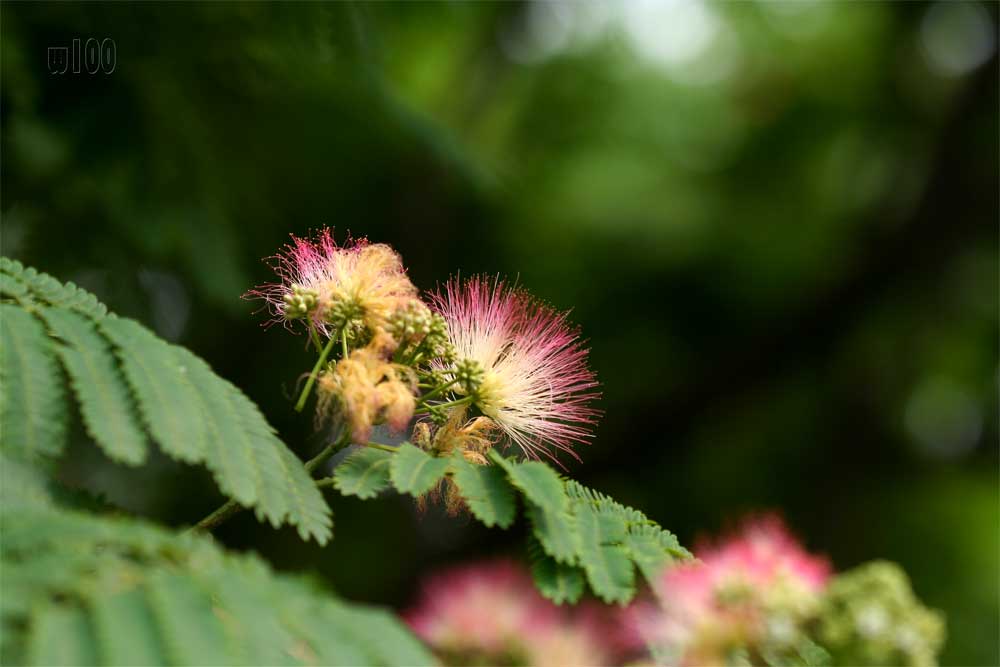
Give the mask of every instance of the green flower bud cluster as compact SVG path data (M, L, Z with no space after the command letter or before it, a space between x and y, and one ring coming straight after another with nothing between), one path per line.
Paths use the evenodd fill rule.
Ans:
M335 334L339 336L341 331L346 331L346 337L348 344L351 348L362 347L371 339L371 333L366 326L363 318L365 314L363 307L352 300L339 300L331 305L324 314L324 318L331 326Z
M318 293L314 290L308 289L298 285L292 285L292 292L284 295L283 298L284 304L283 313L286 319L298 319L307 316L316 306L318 302Z
M361 306L354 301L340 300L331 305L327 310L325 317L326 321L336 330L339 331L347 327L349 332L353 326L363 327L363 320L364 312Z
M400 345L417 344L424 340L432 330L433 315L424 304L416 300L411 300L403 307L397 309L389 319L387 330Z
M425 382L432 386L437 386L447 384L450 382L451 378L449 374L444 370L428 368L420 371Z
M455 356L454 349L449 339L447 323L440 314L432 313L428 307L418 300L411 300L404 306L396 310L387 322L387 330L399 344L400 350L407 350L410 360L420 360L438 359L446 364L454 364Z
M457 383L465 394L470 395L475 394L479 389L485 378L485 372L483 368L477 361L470 359L464 359L459 361L455 365L454 376Z
M837 577L831 582L824 598L819 620L819 639L832 654L836 664L866 665L904 665L922 667L936 664L936 656L944 641L945 630L942 616L937 612L922 606L915 596L905 573L894 563L877 561L859 567Z
M446 364L450 364L454 363L456 356L454 348L450 340L447 322L441 314L433 313L431 319L430 328L424 340L424 345L429 351L431 356L439 359Z

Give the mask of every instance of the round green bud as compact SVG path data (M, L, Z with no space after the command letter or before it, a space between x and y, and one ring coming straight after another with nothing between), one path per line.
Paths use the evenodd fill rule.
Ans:
M315 309L318 302L318 294L313 290L308 289L298 285L293 285L291 292L284 295L283 298L284 306L283 310L284 316L288 319L299 319L307 316Z
M485 372L483 368L477 361L470 359L462 359L455 364L454 376L458 384L467 395L475 394L485 379Z

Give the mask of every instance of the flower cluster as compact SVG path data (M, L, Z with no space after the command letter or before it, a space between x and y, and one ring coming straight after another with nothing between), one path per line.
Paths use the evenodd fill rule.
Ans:
M740 533L717 545L709 544L696 551L697 561L666 569L655 589L656 601L636 603L630 611L632 623L650 646L653 657L660 663L672 665L789 664L911 665L918 666L932 665L942 640L943 626L939 616L918 604L901 570L889 564L872 564L833 578L826 559L807 553L792 537L777 517L768 516L747 521Z
M576 456L574 448L590 439L597 417L598 384L587 364L587 349L566 316L516 286L489 277L453 278L437 290L422 295L409 279L399 254L389 246L351 239L339 246L328 229L309 239L295 238L274 260L278 281L258 287L245 296L263 300L273 322L304 329L317 356L295 406L301 412L315 387L317 421L337 421L342 432L305 466L310 471L349 443L394 452L397 448L369 440L376 427L383 424L433 457L458 457L476 465L491 465L491 448L512 446L528 458ZM674 665L785 664L883 664L932 665L943 640L943 621L916 600L903 573L890 564L875 564L832 578L828 561L805 551L774 516L748 521L736 536L697 551L698 560L668 567L652 587L652 596L622 612L586 603L571 609L559 608L542 598L525 572L505 560L456 569L431 578L418 605L407 615L412 628L450 665L618 665L648 645L652 661ZM422 485L420 503L440 498L449 512L461 511L465 502L447 473L436 484Z
M475 277L462 281L455 278L423 300L407 275L400 257L390 246L355 239L338 246L328 228L311 239L296 238L274 259L278 282L257 287L246 296L263 300L274 322L303 326L320 356L297 406L300 410L315 383L319 397L317 406L320 422L332 417L348 426L352 442L365 444L377 424L385 424L394 432L404 431L417 419L410 440L442 456L458 450L473 463L486 464L486 452L496 444L514 445L527 457L555 456L560 450L574 455L573 446L587 440L598 412L589 405L597 397L595 376L587 367L587 351L564 315L500 280Z
M779 652L796 647L801 643L801 623L817 609L820 593L829 575L829 567L825 560L807 554L787 532L777 518L767 517L748 522L741 534L717 546L707 546L698 552L699 561L665 570L656 590L660 605L654 608L640 607L635 614L641 632L669 663L699 665L728 664L737 653L750 648L759 651Z
M555 312L523 291L506 285L501 281L474 277L463 282L453 279L432 296L432 307L446 319L457 358L468 361L472 372L452 373L461 393L468 395L483 414L495 421L504 434L530 456L550 453L549 446L572 453L572 445L586 439L598 412L589 406L595 397L596 379L586 364L587 350L582 346L577 332L567 323L565 314ZM447 375L448 370L438 363L435 369Z
M571 608L560 608L540 596L533 586L530 575L511 561L501 560L458 567L428 578L418 603L404 615L414 632L432 647L446 665L528 665L562 667L573 665L605 665L618 664L629 643L618 613L609 608L587 603Z
M384 326L395 310L406 305L417 296L417 290L408 278L399 255L389 245L368 243L365 239L349 240L342 246L338 246L330 229L324 229L313 240L295 237L275 259L274 269L281 281L261 286L247 295L264 300L275 321L285 322L304 320L327 336L340 331L348 322L361 321L373 327Z

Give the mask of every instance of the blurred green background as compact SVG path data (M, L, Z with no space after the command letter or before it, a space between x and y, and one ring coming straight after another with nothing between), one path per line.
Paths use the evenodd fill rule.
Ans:
M876 557L899 561L911 575L918 595L949 616L945 664L1000 664L998 652L998 186L997 5L974 3L726 3L631 0L625 3L187 4L10 4L2 5L2 252L92 290L112 308L195 350L252 397L294 450L308 457L323 437L290 409L293 384L312 362L301 339L260 325L240 293L272 277L264 262L289 235L328 225L398 247L417 285L428 289L457 271L509 274L557 308L571 308L592 348L592 362L603 382L605 419L568 474L650 514L689 544L751 510L779 509L812 550L828 553L839 570ZM413 598L420 574L448 563L520 548L522 526L499 533L395 497L364 503L332 495L337 537L323 550L243 516L218 532L232 548L255 548L281 569L312 570L348 597L403 606ZM162 459L136 471L110 465L81 433L63 471L66 482L103 493L125 508L177 525L196 521L222 500L207 474ZM50 74L46 51L90 38L115 40L113 73Z

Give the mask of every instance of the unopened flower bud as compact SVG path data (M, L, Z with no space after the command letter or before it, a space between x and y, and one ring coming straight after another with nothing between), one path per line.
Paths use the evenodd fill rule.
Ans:
M477 361L470 359L459 360L455 365L454 377L465 394L470 395L475 394L485 379L485 371Z
M338 300L332 304L326 311L325 316L326 321L337 331L347 328L349 332L363 326L364 310L358 303L352 300Z
M425 338L425 345L429 351L431 356L439 359L445 364L449 365L455 362L455 350L450 340L447 323L443 316L437 313L432 314L428 332Z
M417 299L413 299L397 309L390 317L388 323L388 331L401 345L408 344L419 344L431 332L433 317L429 309Z
M293 285L291 293L286 293L282 298L284 304L283 309L283 314L286 319L298 319L307 316L310 312L314 310L318 302L318 296L316 291L305 288L299 285Z

